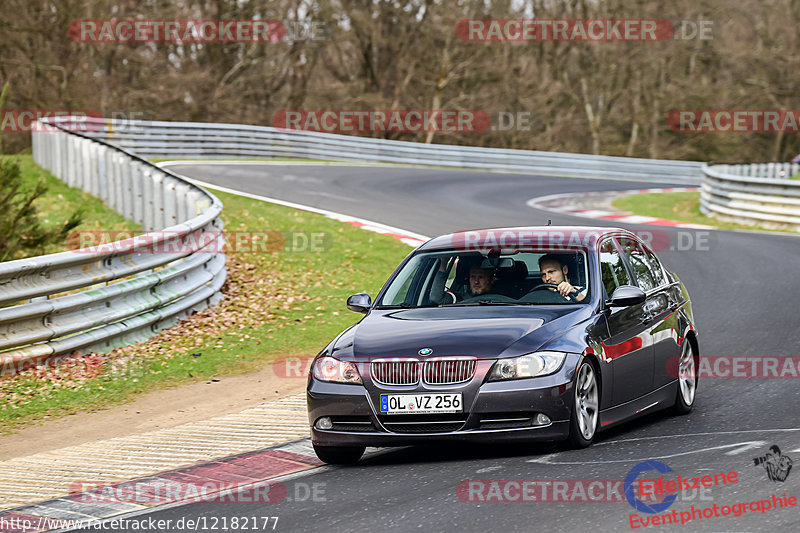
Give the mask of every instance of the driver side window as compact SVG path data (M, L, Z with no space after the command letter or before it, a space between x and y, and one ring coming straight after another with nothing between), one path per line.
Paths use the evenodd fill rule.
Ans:
M630 284L630 280L621 256L615 246L613 241L609 239L602 243L600 249L600 261L602 281L609 297L618 286Z

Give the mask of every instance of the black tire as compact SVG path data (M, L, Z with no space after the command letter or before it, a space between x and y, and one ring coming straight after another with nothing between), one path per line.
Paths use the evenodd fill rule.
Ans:
M584 448L590 445L594 439L599 421L599 408L601 396L601 390L597 378L597 371L589 360L582 359L576 371L572 399L573 403L570 421L570 431L567 441L572 448Z
M696 395L696 390L698 381L697 372L697 359L695 355L690 341L686 338L678 364L678 384L675 403L672 409L673 414L678 415L686 415L692 411Z
M349 465L356 464L362 456L365 450L365 446L321 446L314 444L313 447L318 458L325 463L336 465Z

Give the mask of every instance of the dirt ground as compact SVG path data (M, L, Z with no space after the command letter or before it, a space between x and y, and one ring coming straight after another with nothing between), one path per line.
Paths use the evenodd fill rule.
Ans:
M84 443L141 433L237 412L264 402L302 392L307 384L305 379L289 379L277 376L270 365L258 372L237 376L221 376L218 381L205 381L169 390L156 391L140 397L132 403L113 407L100 411L80 413L56 420L44 421L37 425L28 427L10 435L0 436L0 460L24 456Z

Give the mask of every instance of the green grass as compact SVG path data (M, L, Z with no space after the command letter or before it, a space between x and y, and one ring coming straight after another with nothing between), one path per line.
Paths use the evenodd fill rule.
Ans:
M746 230L779 231L756 226L745 225L722 221L705 215L700 210L700 192L670 192L668 193L655 193L633 194L621 197L612 202L612 206L620 210L629 211L637 215L661 218L681 222L705 225L721 229Z
M4 162L10 160L16 161L20 167L24 190L30 190L34 188L39 179L43 177L48 187L48 191L34 202L43 228L62 226L72 212L79 208L83 210L83 223L72 231L73 235L81 231L141 231L141 225L127 220L106 206L103 201L77 188L68 186L57 178L34 163L31 155L0 156ZM35 252L28 253L27 256L53 253L66 250L67 242L60 244L54 244Z
M276 246L268 253L232 253L228 255L228 295L222 305L200 313L180 325L136 346L118 349L104 360L94 355L78 360L72 369L63 365L36 376L33 371L0 381L0 431L10 431L44 418L58 417L129 401L139 394L158 389L175 387L216 376L238 374L261 369L265 364L282 356L313 356L343 329L362 317L345 309L345 299L352 293L366 291L374 296L397 264L410 251L409 247L390 237L367 231L318 215L215 191L224 205L223 217L226 231L324 232L329 248L321 251L286 251Z

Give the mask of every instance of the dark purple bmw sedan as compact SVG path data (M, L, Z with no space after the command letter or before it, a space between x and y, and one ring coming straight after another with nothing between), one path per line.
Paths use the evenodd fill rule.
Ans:
M678 414L688 413L694 404L699 353L689 294L677 276L666 269L645 242L626 229L548 226L467 231L436 237L415 250L400 264L374 300L362 293L349 297L347 308L366 316L338 336L314 358L308 380L307 397L313 444L319 459L331 464L356 463L367 446L399 446L438 440L484 442L535 440L565 440L577 448L590 445L598 431L642 414L669 407Z

